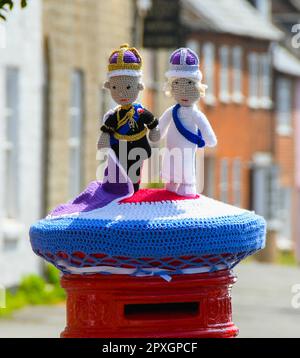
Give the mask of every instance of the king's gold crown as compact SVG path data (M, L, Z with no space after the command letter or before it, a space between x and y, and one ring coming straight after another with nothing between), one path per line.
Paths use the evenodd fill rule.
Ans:
M122 44L118 50L114 50L110 56L109 61L108 70L109 72L116 71L127 70L136 71L140 71L142 67L142 60L141 56L136 48L132 47L131 46L130 48L128 44Z

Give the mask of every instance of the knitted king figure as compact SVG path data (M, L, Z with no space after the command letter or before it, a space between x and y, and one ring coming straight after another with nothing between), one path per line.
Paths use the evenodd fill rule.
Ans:
M169 155L164 157L164 163L162 169L162 177L166 184L166 189L179 195L192 197L196 195L195 155L197 148L212 147L218 143L214 132L209 122L206 117L197 107L197 103L205 94L206 86L201 83L202 78L202 74L199 68L199 59L196 53L190 49L186 48L180 48L173 53L170 58L170 67L166 75L168 82L167 94L171 95L177 104L167 109L160 119L160 129L162 137L166 136L166 146L169 153L175 150L175 160L172 162Z
M135 193L139 188L143 161L151 156L151 148L147 136L148 129L150 130L149 139L154 142L160 139L158 124L158 120L146 109L140 104L135 102L139 94L144 88L141 79L142 58L137 50L125 44L121 46L119 50L114 50L109 59L108 72L108 80L103 87L109 90L113 99L119 106L115 109L108 112L104 117L104 123L101 129L102 133L98 142L98 150L112 148L121 165L126 171L129 178L133 184Z

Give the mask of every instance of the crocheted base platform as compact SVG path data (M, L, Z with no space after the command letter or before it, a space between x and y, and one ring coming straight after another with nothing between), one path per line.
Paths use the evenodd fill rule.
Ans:
M194 198L184 198L164 190L141 190L127 199L112 201L104 207L87 211L65 210L52 212L56 214L41 220L31 227L30 233L31 241L34 252L53 264L65 273L80 274L108 273L134 275L138 276L184 274L207 272L232 268L245 257L264 247L266 226L264 219L249 211L241 209L213 200L201 195Z

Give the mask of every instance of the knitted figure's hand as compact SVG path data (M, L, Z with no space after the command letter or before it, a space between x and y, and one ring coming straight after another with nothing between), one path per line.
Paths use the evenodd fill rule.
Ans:
M110 148L110 135L107 133L102 132L100 136L98 141L97 146L98 150L100 150Z
M160 135L160 131L159 127L157 127L149 131L149 137L150 141L154 142L158 142L159 141L161 136Z

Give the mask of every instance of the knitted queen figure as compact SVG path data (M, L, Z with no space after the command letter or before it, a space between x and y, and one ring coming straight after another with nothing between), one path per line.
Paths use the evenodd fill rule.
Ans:
M201 83L202 78L202 74L199 68L199 59L196 53L190 49L186 48L180 48L173 53L170 58L170 66L166 76L168 78L167 89L167 94L171 95L177 104L167 109L161 117L159 123L160 130L162 139L166 135L166 148L169 155L165 155L162 168L162 178L166 184L166 189L179 195L195 197L196 193L195 155L197 148L212 147L218 143L214 132L209 122L206 117L197 107L197 103L205 94L206 86ZM174 161L172 161L172 152Z
M144 88L141 79L142 58L137 50L126 44L121 46L119 50L114 50L109 59L108 72L108 80L103 87L109 90L113 99L119 106L115 109L108 112L104 117L104 124L101 128L102 133L99 138L98 145L98 150L112 148L121 165L127 172L129 178L132 182L134 187L134 191L138 190L140 185L141 169L144 160L151 156L151 148L147 138L148 129L150 130L149 139L154 142L160 139L158 124L158 120L146 109L140 104L135 102L139 94Z

